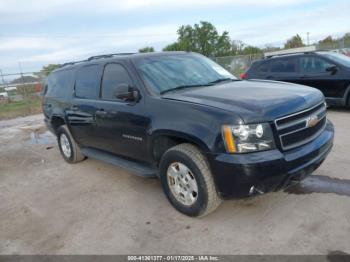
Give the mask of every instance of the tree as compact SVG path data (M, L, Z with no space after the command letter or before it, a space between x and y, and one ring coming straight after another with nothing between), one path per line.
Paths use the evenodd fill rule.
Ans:
M231 44L232 54L233 55L241 55L243 51L245 45L243 41L239 40L233 40Z
M285 49L301 47L305 46L305 45L302 40L302 39L299 34L296 35L292 37L293 38L288 39L284 46Z
M43 67L39 72L35 72L34 75L36 75L39 79L43 80L42 79L46 77L54 70L60 67L62 65L58 64L48 64L50 65L43 66Z
M189 25L184 25L179 28L177 32L178 34L178 39L176 42L169 45L164 48L163 51L191 51L200 53L207 56L226 56L231 54L232 50L231 41L227 31L225 31L220 35L216 29L211 23L202 21L200 23L193 26Z
M319 41L319 44L325 44L327 45L332 44L336 41L334 40L333 40L332 36L329 36L325 38L324 39Z
M253 46L248 46L244 47L244 48L242 52L244 55L257 54L262 54L263 52L260 48Z
M262 51L264 52L268 52L277 51L281 49L280 47L277 47L270 44L269 44L265 45L265 46Z
M140 48L138 52L141 53L155 52L154 48L152 47L147 47L149 46L142 48Z

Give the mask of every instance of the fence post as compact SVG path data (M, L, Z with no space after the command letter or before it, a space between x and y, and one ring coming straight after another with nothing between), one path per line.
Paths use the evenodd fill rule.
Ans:
M3 74L1 68L0 71L2 81L2 85L5 89L7 87L7 83L6 85Z

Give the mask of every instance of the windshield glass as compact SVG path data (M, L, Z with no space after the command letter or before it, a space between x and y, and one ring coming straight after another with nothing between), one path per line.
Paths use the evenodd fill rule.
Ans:
M201 55L189 54L185 54L181 55L166 55L147 57L136 60L136 66L147 86L158 93L163 93L168 90L175 89L179 87L208 85L212 82L219 82L218 80L223 79L232 80L236 79L235 77L223 68L211 60Z
M338 63L347 67L350 67L350 57L347 56L342 54L336 53L323 53L323 55L332 60Z

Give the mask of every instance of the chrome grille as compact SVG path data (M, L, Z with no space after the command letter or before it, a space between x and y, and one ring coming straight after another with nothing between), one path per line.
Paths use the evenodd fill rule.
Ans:
M275 124L280 142L282 149L285 150L291 149L300 146L309 142L316 138L323 130L325 128L327 120L326 119L326 106L324 102L306 110L280 118L275 120Z

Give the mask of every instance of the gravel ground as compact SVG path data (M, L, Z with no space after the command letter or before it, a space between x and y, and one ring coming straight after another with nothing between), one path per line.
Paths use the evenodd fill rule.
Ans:
M41 114L33 116L0 122L0 254L184 254L327 254L335 252L350 253L350 110L330 110L329 117L336 126L335 146L329 157L315 173L301 184L288 192L271 193L256 198L236 201L225 201L214 213L201 219L189 218L175 211L166 200L158 180L141 178L115 167L90 159L75 165L70 165L64 162L59 153L55 139L43 126Z

